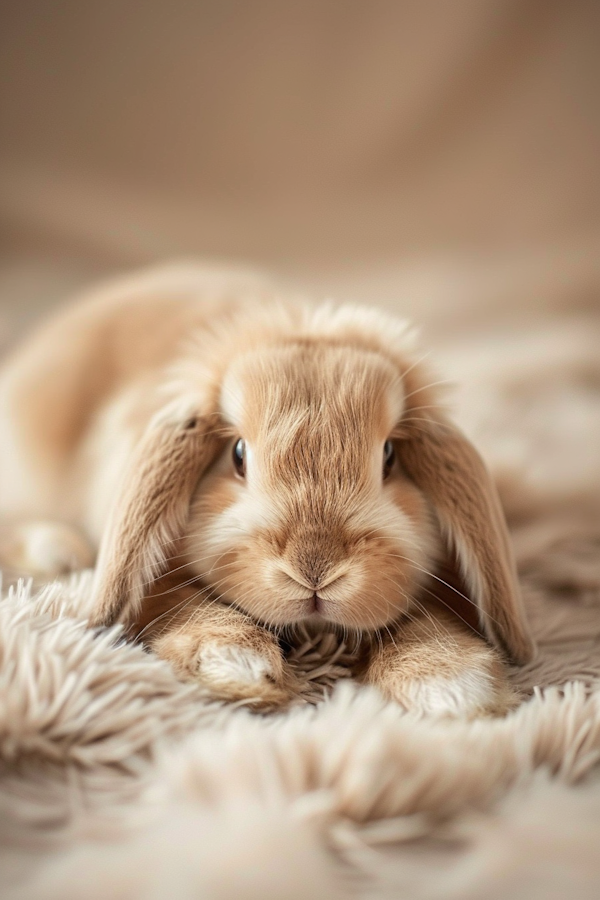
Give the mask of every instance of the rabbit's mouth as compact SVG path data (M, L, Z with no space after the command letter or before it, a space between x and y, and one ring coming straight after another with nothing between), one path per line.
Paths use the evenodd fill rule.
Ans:
M323 608L323 600L316 591L315 591L310 601L311 607L311 612L317 614L321 612Z
M300 618L324 618L328 601L316 591L309 595L297 598L297 602L301 603L301 609Z
M327 622L331 624L342 623L344 618L343 609L343 604L336 600L321 593L314 591L312 595L302 600L303 605L295 620L299 621Z
M326 606L326 601L315 591L307 601L308 617L312 618L315 617L322 617Z

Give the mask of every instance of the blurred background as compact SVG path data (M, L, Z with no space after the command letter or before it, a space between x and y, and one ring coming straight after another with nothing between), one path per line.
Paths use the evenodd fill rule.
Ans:
M6 344L40 314L92 279L142 264L181 257L232 259L270 267L322 293L389 305L423 323L433 334L504 321L513 327L540 314L596 316L600 283L600 4L594 0L294 0L61 0L2 0L0 30L0 347Z

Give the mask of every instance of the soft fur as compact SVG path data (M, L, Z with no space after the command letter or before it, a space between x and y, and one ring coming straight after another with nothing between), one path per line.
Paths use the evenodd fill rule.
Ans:
M194 268L150 273L108 287L63 313L21 348L6 365L0 385L0 511L8 522L2 535L2 561L48 574L83 565L99 550L91 621L102 626L124 620L185 678L199 679L218 696L268 706L284 703L294 695L294 678L276 636L292 639L297 623L352 632L356 646L355 675L407 706L463 715L503 711L512 703L498 655L470 630L474 624L500 652L519 664L530 660L533 647L525 622L505 522L494 484L478 454L445 413L436 378L425 365L407 323L359 307L314 305L252 275ZM231 457L233 445L242 436L246 449L244 478L237 476ZM382 476L384 444L392 439L397 459L387 477ZM478 617L446 614L466 601L476 607Z

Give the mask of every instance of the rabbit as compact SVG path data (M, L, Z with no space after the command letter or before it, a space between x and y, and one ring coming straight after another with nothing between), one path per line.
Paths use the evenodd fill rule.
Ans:
M494 483L476 449L451 422L438 378L425 363L410 325L373 308L314 302L261 275L227 267L171 266L121 279L100 288L59 313L6 359L0 378L0 563L49 576L96 562L91 612L94 627L124 622L183 678L201 681L217 698L243 701L259 709L284 706L294 694L295 680L278 638L302 621L315 628L339 629L364 639L355 676L409 709L451 715L500 714L512 704L505 663L525 664L535 652L520 596L506 525ZM453 597L462 602L464 615L449 612Z

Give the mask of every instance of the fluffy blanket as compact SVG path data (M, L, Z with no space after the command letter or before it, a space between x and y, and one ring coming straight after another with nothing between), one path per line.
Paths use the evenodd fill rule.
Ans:
M119 629L95 633L85 626L90 574L36 589L24 581L6 590L0 605L0 880L3 898L48 900L190 898L467 898L597 897L600 890L600 787L595 774L600 752L600 528L595 473L598 423L596 333L575 323L544 331L534 330L520 342L494 334L486 344L479 337L466 372L464 347L446 351L444 366L463 380L464 424L497 464L529 614L540 650L534 663L511 674L523 702L507 718L458 721L419 717L344 679L344 647L333 637L309 638L294 651L294 664L304 677L305 696L287 713L264 717L210 700L201 687L179 684L166 664L125 641Z

